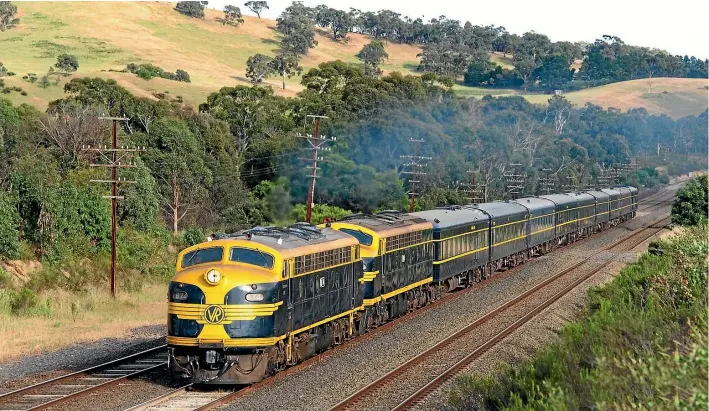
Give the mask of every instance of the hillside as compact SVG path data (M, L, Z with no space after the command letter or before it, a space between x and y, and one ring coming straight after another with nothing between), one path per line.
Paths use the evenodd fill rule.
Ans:
M76 55L81 63L75 76L96 76L114 79L137 95L146 96L167 92L173 96L182 96L186 102L195 105L205 100L208 94L224 86L239 84L250 84L244 76L247 57L256 53L273 54L278 50L278 35L274 29L276 21L245 16L245 23L237 28L223 25L215 19L223 14L219 11L208 9L204 20L186 17L174 11L171 3L145 2L97 3L45 2L17 2L21 24L16 28L0 33L0 59L16 76L3 78L7 86L21 87L29 95L23 96L16 92L3 95L16 103L29 103L43 110L48 102L63 96L62 86L69 78L47 88L21 80L28 73L36 73L40 78L55 61L57 55L65 52ZM582 105L587 102L624 109L644 106L650 113L664 113L676 116L701 113L707 106L706 80L693 79L653 79L615 84L567 94L574 104ZM350 34L348 43L337 43L330 39L325 31L320 31L316 37L318 44L301 62L306 70L326 61L339 59L350 62L358 62L354 55L371 39L360 34ZM162 79L143 80L132 74L108 71L124 69L131 62L135 63L148 62L172 72L179 68L188 71L193 83L183 83ZM385 46L390 59L383 66L383 70L411 73L418 64L419 47L390 43ZM464 96L504 95L517 94L515 90L484 89L455 85L456 92ZM280 79L272 78L267 81L280 95L292 96L301 89L299 76L287 80L287 90L280 90ZM512 58L495 53L491 56L493 61L506 67L512 67ZM545 103L548 95L524 95L531 101Z

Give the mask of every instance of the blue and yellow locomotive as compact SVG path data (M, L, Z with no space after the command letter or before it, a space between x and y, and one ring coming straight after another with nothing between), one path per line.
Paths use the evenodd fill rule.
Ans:
M193 246L180 253L168 296L168 341L170 373L200 383L225 384L248 384L254 382L439 298L443 294L485 279L498 270L518 265L530 258L635 217L638 190L630 186L609 189L523 198L515 200L445 207L414 213L386 211L370 215L353 215L319 228L301 222L288 228L259 227Z

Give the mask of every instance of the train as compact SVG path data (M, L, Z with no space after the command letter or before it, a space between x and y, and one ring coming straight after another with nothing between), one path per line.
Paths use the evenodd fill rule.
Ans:
M200 384L249 385L440 298L446 294L486 279L496 272L514 267L530 259L633 218L637 210L638 190L627 185L603 189L526 197L513 200L441 207L418 212L383 211L372 214L355 214L318 226L298 222L288 227L258 227L226 235L187 248L178 254L175 273L168 288L168 332L167 339L170 376Z

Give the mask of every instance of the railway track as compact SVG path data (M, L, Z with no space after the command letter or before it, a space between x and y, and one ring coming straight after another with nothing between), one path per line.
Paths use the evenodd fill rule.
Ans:
M25 387L0 395L0 410L38 410L68 402L89 393L118 383L126 379L163 367L167 364L166 345L162 345L92 367L58 377Z
M472 286L454 293L449 294L440 299L405 316L393 320L363 335L356 337L347 344L337 346L319 355L287 369L260 382L233 392L218 392L209 393L192 391L190 385L179 388L164 395L139 405L129 410L195 410L204 411L216 409L254 391L271 384L291 374L296 373L321 361L342 349L349 347L351 343L362 342L375 336L389 328L407 321L424 312L444 304L448 301L459 297L478 288L477 286ZM667 205L673 195L666 196L666 192L658 192L650 195L643 200L643 207L639 207L637 211L643 211ZM567 274L589 261L585 260L565 270L563 274ZM637 235L646 228L637 231L609 247L612 247ZM491 278L476 285L483 286L500 275ZM571 246L578 245L592 237L587 237L572 244ZM520 268L516 267L507 271L508 274ZM370 410L373 403L369 403L365 408Z
M425 351L414 357L334 406L332 410L382 409L389 410L402 410L414 406L488 350L516 330L528 322L538 314L614 261L614 256L618 253L630 251L663 229L666 224L670 222L670 217L663 217L647 227L638 230L605 248L606 254L612 254L599 264L595 264L590 270L580 268L591 260L589 259L579 262L547 279L524 293L511 299ZM579 275L571 275L581 270L585 273Z

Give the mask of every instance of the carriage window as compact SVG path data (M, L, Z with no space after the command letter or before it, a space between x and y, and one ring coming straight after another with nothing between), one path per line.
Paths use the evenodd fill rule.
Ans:
M232 247L230 250L230 261L243 263L257 266L265 268L273 268L274 262L274 257L271 255L256 249L251 249L239 247Z
M223 252L223 247L211 247L207 248L199 249L189 252L183 256L181 265L183 269L189 267L199 264L218 262L222 260Z

